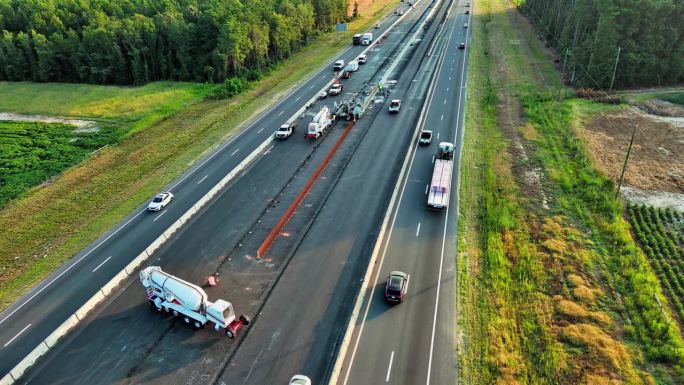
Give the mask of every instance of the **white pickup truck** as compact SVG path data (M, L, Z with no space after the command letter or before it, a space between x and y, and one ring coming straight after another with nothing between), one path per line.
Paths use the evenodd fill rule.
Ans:
M297 125L295 121L291 123L286 123L280 126L278 130L276 131L275 136L276 139L284 140L288 138L293 134L295 130Z

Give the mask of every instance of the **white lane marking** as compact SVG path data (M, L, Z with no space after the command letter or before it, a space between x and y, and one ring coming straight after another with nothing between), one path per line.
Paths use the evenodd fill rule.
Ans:
M449 80L452 80L452 78L453 77L449 76Z
M92 270L93 274L96 271L109 260L113 257L110 256L105 259L105 260Z
M263 153L264 155L270 153L270 150L273 149L274 145L273 145L270 147Z
M440 134L438 131L437 135L437 139L439 139Z
M314 88L315 85L312 85L308 88L310 89Z
M156 220L158 219L168 211L163 211L158 215L157 215L153 221L154 222L158 221Z
M240 149L236 149L235 151L230 154L231 157L236 154L239 150Z
M123 345L125 346L121 349L121 353L122 352L126 349L127 345Z
M447 99L445 99L444 102L445 105L447 103Z
M419 222L417 227L416 236L417 238L419 235L421 223Z
M443 120L444 117L442 113L440 120Z
M301 96L300 96L296 98L295 101L297 101L301 99Z
M257 131L257 134L261 133L265 128L264 126L262 129L261 127L261 129Z
M197 183L198 184L202 183L208 176L209 175L205 175L204 177L200 179Z
M449 92L449 89L451 88L447 87L446 92Z
M392 351L388 367L386 378L386 382L389 382L390 375L393 361L394 353L394 351Z
M432 163L434 164L435 157L433 154L431 162Z
M27 326L18 333L11 339L7 342L5 343L3 347L7 347L10 344L33 324L28 324Z
M111 234L108 236L92 249L86 253L54 278L44 286L42 287L32 295L24 302L18 306L0 321L0 325L12 316L34 298L44 291L47 288L66 273L69 271L80 262L112 237L115 235L132 221L142 214L146 212L144 209L134 216Z
M448 215L444 224L443 237L440 260L439 271L439 275L437 281L436 293L435 312L434 311L430 348L426 384L429 385L431 377L431 368L434 350L434 343L435 339L437 318L439 303L439 299L441 286L444 255L446 240L446 235L448 223ZM457 113L457 120L456 118L457 125L454 136L454 144L458 136L458 124L460 116L460 109L462 102L462 86L459 91ZM463 84L466 60L463 59L460 83ZM469 33L469 29L466 33L466 41ZM470 15L469 20L470 22Z
M285 111L284 110L279 113L278 112L278 116L281 116Z
M427 195L428 194L429 184L426 184L425 195Z

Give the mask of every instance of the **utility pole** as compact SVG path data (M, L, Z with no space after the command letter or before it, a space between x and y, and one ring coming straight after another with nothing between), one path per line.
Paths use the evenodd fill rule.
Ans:
M620 56L621 48L619 45L618 47L615 64L614 69L612 76L609 92L612 92L612 90L616 73L616 71L618 64L619 58Z
M626 169L632 146L636 131L637 131L638 125L635 124L631 137L628 149L626 156L621 173L616 194L616 199L618 198Z

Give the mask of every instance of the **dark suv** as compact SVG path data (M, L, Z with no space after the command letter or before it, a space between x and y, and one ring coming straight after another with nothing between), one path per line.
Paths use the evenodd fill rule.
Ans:
M389 302L403 302L406 296L407 289L409 280L409 276L405 273L400 271L392 271L387 278L386 286L385 291L385 299Z

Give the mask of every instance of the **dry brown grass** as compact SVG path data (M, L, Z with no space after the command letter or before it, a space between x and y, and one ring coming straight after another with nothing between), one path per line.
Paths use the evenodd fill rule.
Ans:
M602 377L604 381L622 381L627 384L643 383L632 365L632 357L625 345L594 325L585 323L579 323L563 327L560 332L561 338L569 343L584 349L588 357L585 361L590 362L595 366L602 364L609 370Z

